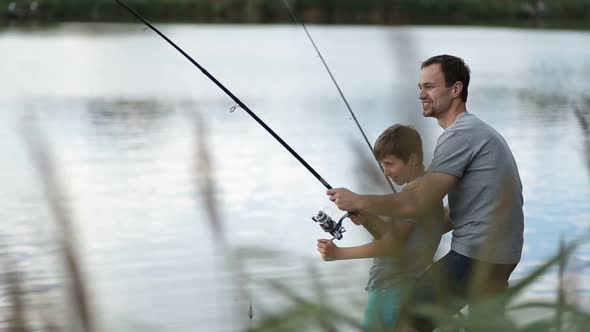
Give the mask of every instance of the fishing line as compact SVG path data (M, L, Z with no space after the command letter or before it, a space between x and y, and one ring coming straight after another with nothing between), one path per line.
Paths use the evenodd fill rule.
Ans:
M306 26L304 22L298 19L294 11L289 4L288 0L282 0L288 10L290 15L295 23L300 24L303 28L308 38L313 46L323 65L329 75L339 94L344 103L362 135L370 150L373 156L375 156L373 148L360 124L351 108L349 103L342 91L333 74L311 35ZM389 177L385 173L384 169L379 161L375 159L393 193L396 193L396 190Z

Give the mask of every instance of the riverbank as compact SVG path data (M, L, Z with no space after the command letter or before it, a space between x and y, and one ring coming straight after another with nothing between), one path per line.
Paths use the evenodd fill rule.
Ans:
M463 0L440 0L436 2L425 0L299 0L291 2L298 16L306 22L329 24L378 24L389 25L412 24L478 25L543 26L558 27L562 25L582 29L590 29L590 2L586 0L551 0L521 1L505 0L485 1ZM288 23L292 22L286 7L281 0L127 0L128 4L153 21L168 22L220 23ZM0 8L0 20L14 21L19 20L115 22L134 21L133 17L113 0L11 0Z

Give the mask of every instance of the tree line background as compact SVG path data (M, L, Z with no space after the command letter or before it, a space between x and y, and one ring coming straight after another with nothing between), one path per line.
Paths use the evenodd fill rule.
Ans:
M581 25L590 20L590 0L403 0L289 0L292 6L300 17L306 21L319 23L378 24L509 24L541 19L549 23L556 22L574 22ZM218 22L231 23L269 23L292 22L282 0L126 0L126 3L135 8L151 20L160 21L177 21L214 23ZM134 19L113 0L0 0L0 18L5 19L18 19L29 18L53 21L130 21Z

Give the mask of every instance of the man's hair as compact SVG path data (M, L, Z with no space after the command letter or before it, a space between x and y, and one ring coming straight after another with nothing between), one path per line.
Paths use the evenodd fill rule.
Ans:
M440 64L446 82L446 86L449 87L458 81L462 83L463 85L461 96L464 102L467 102L468 94L468 89L470 78L470 69L461 58L450 55L445 54L434 56L424 61L421 66L421 69L434 64Z
M395 124L387 128L376 140L374 146L374 150L375 158L380 161L388 156L392 155L401 160L407 163L412 153L415 153L420 166L423 162L423 152L421 136L414 127L399 124Z

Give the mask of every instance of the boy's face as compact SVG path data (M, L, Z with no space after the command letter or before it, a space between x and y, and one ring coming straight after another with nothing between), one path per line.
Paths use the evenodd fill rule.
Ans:
M413 173L414 168L412 160L416 158L410 158L407 163L393 155L389 155L379 161L383 167L385 175L392 179L396 185L403 185L411 181L411 177Z

